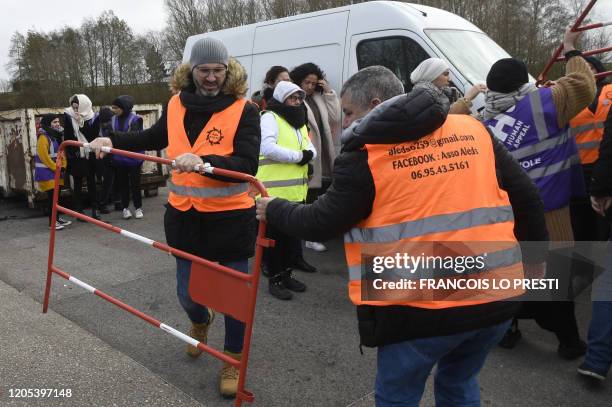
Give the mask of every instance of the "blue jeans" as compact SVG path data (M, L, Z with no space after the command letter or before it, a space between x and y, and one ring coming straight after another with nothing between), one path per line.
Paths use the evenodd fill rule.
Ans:
M176 258L177 266L177 295L180 303L190 319L193 323L207 323L209 318L207 307L192 301L188 290L191 267L191 262L180 258ZM244 339L245 324L229 316L225 316L225 335L224 350L235 353L241 353ZM222 262L220 264L244 273L248 273L248 259L245 260Z
M584 363L584 366L596 372L606 376L612 364L612 241L608 243L604 272L594 281L592 296L592 318L589 326L588 337L588 348Z
M426 381L433 367L437 364L434 383L436 406L447 407L480 406L480 392L477 376L482 367L489 352L501 339L509 327L511 319L500 324L489 327L446 336L422 338L384 346L378 349L375 399L377 407L418 407L423 393Z

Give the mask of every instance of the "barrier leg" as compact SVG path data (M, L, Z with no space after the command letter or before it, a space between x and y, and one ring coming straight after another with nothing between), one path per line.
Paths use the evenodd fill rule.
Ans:
M49 300L52 278L52 268L54 257L55 239L56 229L55 227L57 219L57 204L59 196L59 182L61 169L61 165L63 157L63 150L60 149L57 155L56 162L56 170L54 176L54 186L51 218L50 225L50 236L48 254L47 276L43 304L43 313L47 312Z

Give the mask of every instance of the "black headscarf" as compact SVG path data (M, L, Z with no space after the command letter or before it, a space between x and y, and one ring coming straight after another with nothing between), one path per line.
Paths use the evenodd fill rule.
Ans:
M265 109L276 113L285 119L290 125L296 129L299 129L304 126L307 122L307 109L304 102L297 106L290 106L279 102L275 99L271 98Z
M132 96L128 95L121 95L116 98L112 103L112 105L116 106L122 109L122 113L120 117L123 118L127 117L131 111L134 105L134 99Z
M598 73L604 72L606 70L602 62L597 58L593 56L584 56L586 57L582 57L593 66Z
M51 127L51 122L60 116L56 114L49 113L44 115L43 115L40 121L40 127L44 130L46 134L57 139L61 139L63 133Z

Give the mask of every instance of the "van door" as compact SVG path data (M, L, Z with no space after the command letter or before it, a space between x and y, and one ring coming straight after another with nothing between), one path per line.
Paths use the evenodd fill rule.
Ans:
M431 57L439 57L427 43L417 34L407 30L385 30L360 34L356 34L351 37L347 66L344 81L359 70L372 65L382 65L394 72L404 85L404 89L408 92L412 87L410 80L410 75L420 62ZM453 85L463 92L465 87L451 65L450 72Z
M283 21L272 23L263 23L256 28L253 50L253 57L251 74L253 78L251 92L258 90L268 69L275 65L282 65L290 70L296 66L308 62L312 62L318 65L324 72L331 87L339 91L342 85L342 74L344 70L344 54L348 16L348 11L339 11L302 18L294 18L288 21Z

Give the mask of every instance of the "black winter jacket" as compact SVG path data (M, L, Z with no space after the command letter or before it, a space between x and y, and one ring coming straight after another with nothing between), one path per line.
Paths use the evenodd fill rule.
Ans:
M256 222L254 208L226 211L202 213L192 208L184 213L167 204L167 209L164 220L167 243L171 246L213 261L230 261L244 259L253 256L256 228ZM254 105L248 102L243 111L234 140L234 153L230 156L206 155L201 158L215 167L256 175L257 170L260 140L260 130L258 108ZM183 121L190 143L194 144L202 130L215 112L219 112L230 106L236 99L232 96L221 94L215 97L206 97L195 94L192 89L184 89L180 94L181 101L187 110ZM144 150L160 150L168 147L167 106L164 106L161 118L150 128L141 132L110 135L115 148L133 151ZM213 178L228 181L233 180L211 175L205 175Z
M591 183L590 186L590 195L598 197L612 196L612 108L607 117L604 128L604 132L602 141L600 145L599 153L599 157L594 165Z
M415 90L407 95L398 97L386 102L384 108L373 112L356 127L334 163L333 182L327 192L311 205L296 204L280 199L275 199L269 203L266 214L269 223L289 234L309 240L319 241L335 237L347 231L354 225L370 215L375 195L375 187L367 160L367 151L361 148L366 144L381 144L398 143L417 140L432 132L442 125L446 117L446 111L427 90ZM520 304L513 302L497 302L483 305L435 310L396 306L379 307L359 306L358 311L362 343L369 346L387 344L420 337L446 335L492 325L511 318ZM515 217L515 234L519 240L548 241L543 206L537 188L501 143L492 136L498 184L508 193ZM525 261L535 263L544 261L544 252L534 251L525 253ZM376 335L375 339L369 338L364 327L373 321L375 328L369 334Z
M84 122L84 126L80 130L89 143L99 136L100 128L99 118L97 117ZM71 140L78 141L73 126L71 117L68 114L64 113L64 140ZM67 157L69 160L81 158L80 157L77 147L67 147L66 152ZM90 153L90 159L95 159L94 153Z

